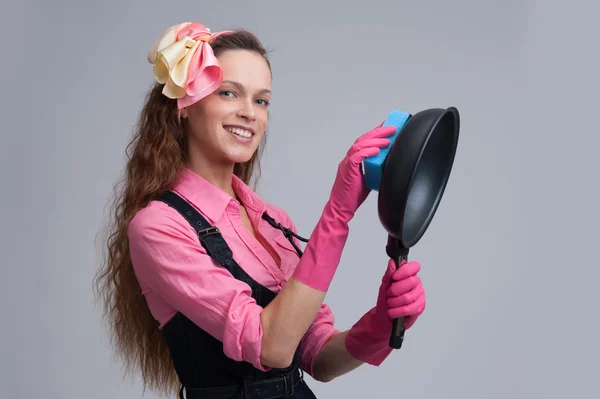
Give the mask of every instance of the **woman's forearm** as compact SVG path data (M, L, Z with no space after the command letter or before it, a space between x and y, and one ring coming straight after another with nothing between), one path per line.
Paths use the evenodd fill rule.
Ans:
M311 236L305 251L292 276L270 304L262 311L261 322L263 333L261 356L261 361L265 366L276 367L287 367L291 362L296 349L304 335L314 320L324 300L327 291L339 264L342 252L349 233L348 221L339 217L329 201L326 205L320 218Z
M343 375L355 369L364 363L356 359L350 355L345 346L345 339L347 331L334 334L326 343L315 359L313 370L314 378L319 381L324 382L328 382L339 376Z
M292 362L294 353L302 338L314 320L324 300L326 293L310 287L292 277L269 305L265 307L261 315L261 321L263 332L261 356L261 362L267 367L283 368L289 366Z

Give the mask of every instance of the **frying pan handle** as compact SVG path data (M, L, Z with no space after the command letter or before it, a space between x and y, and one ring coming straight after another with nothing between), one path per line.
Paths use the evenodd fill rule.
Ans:
M404 317L400 317L393 320L392 328L392 332L390 338L389 345L391 348L398 349L402 347L405 331L404 321ZM395 258L396 266L396 270L400 267L407 258L406 256L400 256Z
M405 330L404 323L404 317L400 317L393 320L392 333L390 337L389 346L394 349L400 349L402 345L404 337Z
M386 248L386 252L391 259L394 259L396 268L397 270L407 259L409 250L403 246L399 241L388 235L388 242ZM404 321L404 317L393 319L391 335L389 342L389 346L394 349L400 349L403 343L405 330Z

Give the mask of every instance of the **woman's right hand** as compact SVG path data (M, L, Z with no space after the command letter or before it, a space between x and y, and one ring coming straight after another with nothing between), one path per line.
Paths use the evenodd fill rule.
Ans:
M390 144L389 137L393 135L396 130L396 126L391 126L383 127L380 125L361 136L357 139L348 151L345 157L339 165L337 175L331 193L330 202L336 212L343 217L345 221L350 221L353 217L356 211L368 197L370 191L365 185L361 165L364 159L376 155L384 148Z

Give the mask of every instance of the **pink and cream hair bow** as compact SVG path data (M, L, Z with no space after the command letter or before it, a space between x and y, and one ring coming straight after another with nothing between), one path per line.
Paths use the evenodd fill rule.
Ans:
M208 95L218 88L223 78L222 70L211 46L212 41L217 37L232 31L213 33L202 24L195 22L186 22L172 26L165 31L159 40L154 43L148 53L148 60L153 66L153 71L156 81L164 85L163 94L172 99L177 99L178 110L191 105Z

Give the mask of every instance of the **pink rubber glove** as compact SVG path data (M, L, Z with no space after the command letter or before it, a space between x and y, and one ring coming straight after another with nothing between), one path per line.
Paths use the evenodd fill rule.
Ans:
M426 304L424 288L418 274L420 270L420 263L413 261L404 264L396 270L394 261L390 259L380 287L376 306L364 315L349 331L345 340L347 350L353 357L366 363L377 366L381 364L393 350L389 345L389 341L392 330L392 320L404 316L404 325L406 330L412 327L418 318L424 311Z
M317 224L310 237L302 258L295 269L293 277L303 283L313 288L324 292L328 290L339 263L349 232L348 224L357 210L367 197L370 191L364 184L364 179L361 169L361 164L364 159L377 154L390 143L389 137L395 132L395 126L383 127L379 126L359 137L351 147L339 165L338 170L329 199Z

